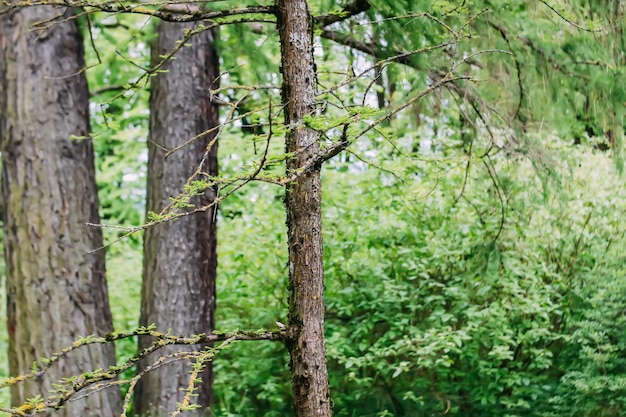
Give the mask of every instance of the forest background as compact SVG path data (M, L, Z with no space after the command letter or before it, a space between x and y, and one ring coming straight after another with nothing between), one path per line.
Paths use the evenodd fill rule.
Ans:
M626 192L623 186L621 153L626 97L624 90L624 5L616 0L583 2L372 2L372 9L331 29L388 49L386 58L358 50L358 44L320 36L315 38L320 90L330 90L322 116L306 122L330 140L340 137L343 123L385 118L325 165L322 170L326 289L326 340L330 383L335 416L431 415L494 416L620 416L626 414L626 282L624 274ZM149 94L138 69L150 67L150 45L154 40L154 17L97 13L79 22L84 33L102 223L130 227L144 224ZM267 182L251 182L219 204L218 223L218 267L216 325L218 329L276 329L276 322L287 322L287 256L283 189ZM221 70L219 99L230 104L240 99L237 122L226 123L227 103L222 106L219 156L220 175L226 178L253 171L271 130L281 125L267 116L280 102L280 47L270 24L251 22L220 26L217 42ZM283 416L292 413L289 358L283 346L269 342L241 342L219 352L214 361L214 413L218 416ZM115 329L135 329L139 318L142 265L142 235L105 226L108 280ZM284 174L282 142L272 143L264 174ZM468 78L430 92L441 67ZM120 362L136 353L137 340L127 338L116 345ZM316 16L342 9L332 2L310 2ZM425 49L406 64L395 52ZM8 377L8 364L1 363L0 378ZM6 350L5 330L1 331L0 350ZM7 389L0 396L8 408ZM413 101L419 91L430 93Z

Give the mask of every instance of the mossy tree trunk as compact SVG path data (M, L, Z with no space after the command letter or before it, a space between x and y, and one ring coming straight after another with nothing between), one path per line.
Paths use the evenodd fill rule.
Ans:
M314 164L302 173L302 168L313 158L318 158L320 152L319 133L302 125L304 117L315 113L316 94L315 90L316 76L313 51L313 23L306 0L277 0L278 29L280 34L283 83L283 101L285 108L285 123L289 126L294 126L287 135L286 152L294 156L287 161L287 174L301 173L296 180L287 186L286 203L288 234L290 295L289 300L289 328L287 346L290 354L295 413L299 417L326 417L332 415L329 393L324 330L324 283L322 241L320 164Z
M52 355L82 336L112 332L112 320L105 277L105 251L89 252L102 246L102 231L85 223L99 223L98 204L89 118L89 92L84 72L83 40L75 20L65 19L50 25L49 29L33 30L34 23L47 21L64 13L70 18L70 11L49 7L35 7L16 10L0 17L0 138L2 146L2 187L8 316L10 374L15 376L29 372L34 362ZM16 406L37 395L45 397L56 380L115 364L114 346L110 344L85 347L75 351L42 376L11 387L11 403ZM68 404L54 416L111 416L121 413L120 393L116 386Z
M210 99L210 89L216 87L219 63L213 44L215 31L203 31L192 38L163 68L168 71L152 78L150 104L151 111L150 126L147 210L158 213L183 191L185 182L199 166L215 133L206 134L166 157L166 153L218 124L218 108ZM140 325L156 324L159 330L187 335L211 332L214 328L215 292L215 280L217 264L215 210L211 209L173 222L168 222L149 228L146 232L144 243L144 269ZM189 381L191 366L189 361L176 361L145 374L138 385L135 400L136 411L142 416L161 416L173 411L182 400ZM186 30L197 28L197 23L162 23L158 27L158 38L152 52L153 65L162 60L161 56L171 51L183 37ZM212 395L212 375L210 364L201 375L202 381L194 401L203 408L195 411L195 415L207 415ZM198 180L217 175L217 143L210 148ZM203 348L201 347L169 347L139 364L139 373L159 357L169 355L177 351ZM215 197L215 189L208 189L204 195L191 201L197 206L209 204ZM148 338L140 338L139 349L149 346L153 341Z

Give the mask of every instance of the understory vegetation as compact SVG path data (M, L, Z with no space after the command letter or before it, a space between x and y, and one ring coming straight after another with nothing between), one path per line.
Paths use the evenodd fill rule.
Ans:
M526 416L620 416L625 410L626 387L624 243L626 198L613 162L605 153L566 146L555 138L546 152L559 157L551 174L538 172L526 159L498 155L489 162L499 175L493 178L485 167L426 154L422 160L406 160L382 144L377 157L383 166L401 177L350 159L329 165L323 174L327 201L324 206L328 359L335 413L339 416L427 415ZM284 219L281 209L282 196L267 185L255 185L221 205L219 234L218 329L273 328L286 317ZM215 360L215 414L219 416L284 416L291 411L287 354L279 344L272 342L240 342L223 351ZM129 329L137 326L140 284L141 242L128 239L110 246L108 264L112 306L117 329ZM117 347L120 361L133 355L137 344L127 341ZM237 169L237 159L231 159L224 169ZM7 376L4 362L0 368L3 377Z
M487 417L617 417L626 415L626 200L621 152L624 109L624 59L618 41L604 45L573 29L570 21L542 6L495 6L482 22L482 2L467 2L479 12L465 14L465 1L456 12L449 2L425 2L423 13L412 15L409 6L374 2L379 14L344 24L357 37L398 47L394 58L334 44L315 33L320 109L302 124L319 134L323 152L337 145L338 152L316 164L322 166L326 349L333 413L337 417L434 416ZM218 41L222 87L210 93L220 97L219 155L220 191L238 190L220 202L217 217L218 264L215 327L220 332L275 330L288 322L289 271L285 206L285 162L291 158L280 139L290 128L274 108L280 106L279 45L274 33L247 24L220 27ZM142 18L93 12L93 21L77 18L84 31L88 23L93 38L85 38L100 213L104 226L107 278L115 330L131 330L138 327L141 301L146 188L149 87L147 71L138 77L137 68L149 68L150 22ZM289 355L282 342L261 340L226 343L213 360L213 414L217 417L281 417L294 414ZM118 364L137 354L137 339L116 340ZM0 305L0 352L8 351L5 302ZM321 14L335 3L311 2L320 22L332 14ZM404 36L402 29L420 18L424 31ZM438 45L408 59L401 51L416 50L416 45ZM0 353L0 383L9 376L7 358ZM9 408L9 389L0 387L0 405ZM617 62L601 72L596 57ZM450 27L427 13L433 10L450 19ZM551 83L548 70L561 70L559 82ZM4 281L4 265L0 259L0 284ZM518 20L528 23L527 33L518 26ZM593 24L599 5L586 23Z
M624 192L612 161L603 154L563 148L560 140L553 141L561 159L548 181L523 158L512 160L501 154L492 161L499 174L495 180L481 167L469 167L452 159L403 162L392 156L386 162L405 173L410 184L379 170L345 162L331 166L323 173L327 191L324 209L328 358L335 413L340 416L424 415L525 416L619 416L625 411L624 332L626 283L624 279ZM240 200L222 205L218 323L225 327L250 327L254 322L271 328L285 311L285 258L280 253L283 220L280 215L280 196L256 189ZM216 360L216 414L281 416L290 413L287 359L279 345L238 344L227 350Z

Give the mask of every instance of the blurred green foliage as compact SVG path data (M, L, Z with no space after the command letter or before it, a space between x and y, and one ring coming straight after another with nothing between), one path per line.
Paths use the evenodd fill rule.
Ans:
M530 416L621 415L624 411L624 290L624 223L620 220L626 201L614 163L606 155L574 148L560 148L563 142L553 141L559 152L558 178L547 192L529 161L504 158L493 159L498 173L497 185L486 170L450 164L436 184L428 184L442 166L406 161L405 168L418 169L423 180L405 184L390 180L385 173L368 167L356 173L354 165L332 164L324 171L324 203L328 358L335 412L337 416L420 415ZM284 319L286 269L280 193L263 186L238 199L228 200L221 206L226 218L220 220L219 324L228 327L269 326ZM282 346L252 343L235 346L216 359L216 414L226 416L289 415L288 360ZM506 199L503 211L494 195L497 187Z
M358 23L337 23L332 28L388 47L388 55L446 41L446 27L420 13L427 12L467 35L454 52L464 57L485 47L514 53L481 54L481 66L464 69L483 82L461 86L488 101L497 109L492 131L469 125L480 118L469 102L459 103L445 90L425 98L362 137L348 152L328 163L323 170L327 348L334 411L337 416L520 416L547 417L586 416L618 417L626 414L625 222L626 194L619 172L620 123L626 95L623 90L623 31L616 38L577 30L538 2L473 1L441 1L393 2L371 1L374 6ZM88 74L93 97L91 106L102 222L113 225L140 225L144 218L148 83L136 68L148 66L151 20L141 17L116 15L81 21L82 27L92 26L93 41L86 39ZM218 329L276 328L276 322L286 322L287 258L282 188L254 182L221 203L219 216ZM215 416L290 416L289 357L280 342L241 342L220 353L215 361ZM271 29L258 36L244 24L221 27L222 100L242 99L239 116L279 99L278 43ZM375 117L374 94L381 91L387 104L396 105L429 85L432 71L448 70L451 57L444 49L410 57L417 71L398 65L387 66L375 89L370 78L348 84L323 97L330 104L324 113L310 121L331 139L339 137L332 125L359 112ZM138 323L142 262L140 233L106 247L110 296L117 330L134 328ZM220 170L225 177L248 171L262 151L269 122L281 124L264 109L224 129L220 138ZM317 59L320 89L326 89L375 61L321 39ZM568 16L593 29L624 12L610 0L603 2L572 2ZM120 362L134 354L137 343L131 339L116 346ZM318 1L312 7L323 14L338 7L334 2ZM124 235L118 228L104 228L107 243ZM503 122L510 120L520 142L513 141ZM278 139L269 152L278 159L283 146ZM491 11L464 27L468 16L477 17L485 7ZM6 330L0 329L0 350L6 350ZM253 91L234 88L238 85L268 87ZM600 151L602 143L613 150L615 158ZM7 364L0 361L0 378L7 376ZM0 390L0 402L7 404L8 390ZM278 163L264 170L283 171ZM3 302L0 327L5 325ZM505 36L497 26L509 28Z

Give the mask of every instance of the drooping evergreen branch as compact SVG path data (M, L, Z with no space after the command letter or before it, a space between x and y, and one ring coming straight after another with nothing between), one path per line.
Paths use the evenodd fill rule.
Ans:
M516 54L515 54L510 41L507 30L503 26L494 24L491 22L488 23L498 31L506 43L509 49L510 53L514 56L514 60L516 69L517 82L519 91L518 103L516 108L514 117L518 117L523 106L524 101L526 96L524 88L522 81L522 66L520 60Z
M516 112L513 118L508 117L500 113L500 111L487 103L478 94L468 87L455 82L447 81L443 85L450 93L460 98L467 103L482 123L491 139L492 145L496 145L496 134L491 128L496 125L504 125L507 138L504 145L509 152L517 152L520 140L516 133L515 124L518 120L522 122L522 131L525 127L522 113ZM409 52L381 48L374 44L361 41L338 31L323 29L320 34L322 37L364 53L378 60L377 64L386 63L398 63L416 70L423 70L416 61L410 58L418 53L438 49L457 44L463 38L452 39L439 45L435 45L415 51ZM478 54L490 52L512 54L512 52L495 49L479 51L465 57L457 62L452 62L450 69L455 69L464 63L475 65L473 58ZM435 84L445 79L450 70L442 67L428 70L428 76ZM531 156L533 160L537 159L541 164L545 164L544 158L538 154ZM462 26L465 27L479 15L485 14L486 10L482 10L478 15L473 17ZM462 80L471 80L471 77L458 77L453 81ZM368 130L375 128L373 123Z
M451 39L445 42L410 51L391 50L387 48L381 48L371 43L364 42L350 36L337 31L323 29L319 35L324 38L359 51L371 56L379 60L376 64L381 65L392 62L399 63L411 67L415 69L419 69L411 59L412 56L422 53L429 52L451 46L458 43L458 39Z

